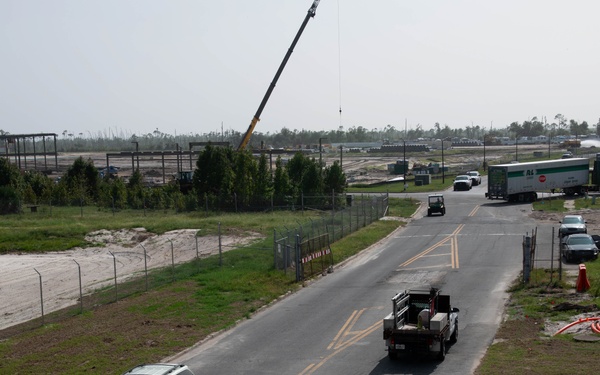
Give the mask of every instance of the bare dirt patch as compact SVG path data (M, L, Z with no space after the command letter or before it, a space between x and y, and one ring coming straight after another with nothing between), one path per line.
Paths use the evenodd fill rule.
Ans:
M85 236L91 247L59 252L36 254L14 254L0 255L0 271L3 276L0 280L0 292L5 303L0 304L0 330L24 322L41 317L42 313L41 301L42 297L44 314L70 306L76 305L79 297L79 268L81 272L82 294L86 295L103 287L114 284L115 270L116 264L117 282L121 282L129 278L143 273L146 265L149 269L167 266L174 260L176 264L187 262L197 257L205 257L219 253L219 236L196 237L197 229L184 229L172 231L159 235L148 232L143 228L135 228L116 231L100 230ZM236 233L235 235L221 236L221 251L227 251L238 246L247 244L260 237L255 233ZM147 251L144 260L144 247ZM40 276L42 288L40 292Z

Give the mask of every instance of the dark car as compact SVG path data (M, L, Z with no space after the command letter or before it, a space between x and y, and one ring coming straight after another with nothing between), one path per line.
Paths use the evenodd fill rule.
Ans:
M597 259L600 251L591 235L585 234L572 234L563 238L561 242L561 253L564 257L566 261L576 261L588 259Z
M581 215L567 215L558 223L561 223L559 230L559 236L562 237L568 235L579 233L587 233L587 227L585 221Z

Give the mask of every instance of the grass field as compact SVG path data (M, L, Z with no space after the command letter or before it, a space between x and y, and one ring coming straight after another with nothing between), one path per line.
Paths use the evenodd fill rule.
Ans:
M158 288L80 313L73 307L69 318L20 333L0 332L3 339L0 343L0 374L34 373L55 374L117 374L139 363L157 361L170 356L200 341L212 333L235 325L236 321L250 317L260 308L301 287L280 271L275 271L272 266L272 254L251 249L239 249L225 253L221 267L216 257L204 260L200 269L194 263L178 266L190 270L177 273L190 275ZM507 310L507 318L498 331L497 342L490 347L476 374L538 374L595 373L600 366L597 355L600 343L583 343L574 341L572 335L549 337L543 334L544 319L570 319L577 311L555 312L551 307L571 293L573 279L562 283L550 282L548 273L542 270L532 278L536 283L525 287L516 280L511 292L512 298ZM317 214L308 212L202 216L191 214L156 213L152 215L133 212L113 215L109 212L93 211L81 213L76 209L60 211L54 207L52 213L40 212L48 218L19 216L7 218L0 223L0 245L3 249L18 248L22 251L35 251L37 241L46 241L42 236L32 239L30 234L40 231L60 240L49 240L44 244L58 250L72 243L80 243L87 232L102 228L145 227L158 233L188 226L194 228L201 227L214 232L219 222L229 226L269 234L274 226L293 226ZM404 223L401 219L378 221L333 244L334 263L339 263L386 236ZM600 262L588 263L588 277L592 285L587 303L598 305L600 292ZM417 206L413 200L391 199L390 216L409 217ZM11 240L4 240L5 233L13 235ZM261 246L268 247L268 237Z

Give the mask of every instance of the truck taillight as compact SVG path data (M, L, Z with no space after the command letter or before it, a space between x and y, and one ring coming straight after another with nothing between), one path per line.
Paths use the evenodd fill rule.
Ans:
M390 340L390 346L394 346L395 344L395 342L394 337L391 337Z

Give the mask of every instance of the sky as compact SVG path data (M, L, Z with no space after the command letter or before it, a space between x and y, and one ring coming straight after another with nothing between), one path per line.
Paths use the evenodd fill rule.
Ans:
M435 123L452 128L478 126L496 129L537 117L552 122L556 114L592 125L600 119L600 58L598 22L599 0L506 0L500 1L448 0L320 0L315 17L309 20L261 115L254 132L275 133L282 129L319 131L362 126L370 130L392 126L398 129L432 129ZM85 137L145 135L158 131L172 135L199 134L224 130L245 132L314 0L0 0L0 130L12 134L67 132Z

